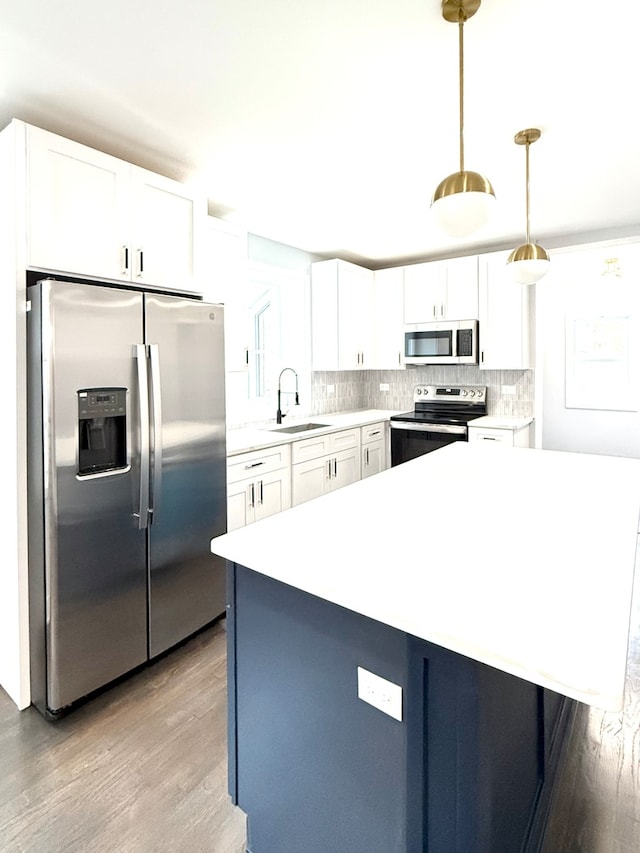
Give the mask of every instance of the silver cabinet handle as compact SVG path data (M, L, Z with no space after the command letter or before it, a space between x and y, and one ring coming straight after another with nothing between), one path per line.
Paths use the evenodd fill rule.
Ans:
M163 453L162 440L162 410L159 349L158 344L149 344L149 359L151 380L152 420L151 426L152 444L151 450L153 461L151 485L150 512L152 522L154 513L158 510L161 498Z
M149 507L149 486L150 464L149 435L148 377L147 370L147 352L145 344L135 344L133 356L136 360L137 373L139 423L140 457L139 491L138 512L133 514L138 520L138 529L144 529L148 527Z

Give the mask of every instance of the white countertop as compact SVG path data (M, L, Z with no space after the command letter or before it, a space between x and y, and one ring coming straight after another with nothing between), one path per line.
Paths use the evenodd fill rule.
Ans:
M495 415L493 416L483 416L472 420L468 422L468 427L474 427L511 430L516 431L525 427L533 422L533 417L520 417Z
M640 460L543 450L515 449L507 454L490 454L470 443L457 442L431 453L213 540L211 551L256 571L414 635L589 704L616 711L622 704L640 504Z
M356 426L363 426L383 420L388 420L391 415L400 413L396 410L385 410L370 409L341 413L312 416L297 419L289 417L280 425L275 424L261 428L256 427L236 429L232 428L227 430L227 457L272 446L298 441L315 435L319 435L340 429L347 429ZM327 424L326 428L298 433L275 432L281 428L304 422Z

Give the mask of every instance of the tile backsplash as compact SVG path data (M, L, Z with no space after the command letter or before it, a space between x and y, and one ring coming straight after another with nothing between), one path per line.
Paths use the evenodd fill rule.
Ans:
M312 407L311 414L316 415L367 408L405 411L413 408L413 389L416 384L446 385L486 385L488 413L492 415L523 417L534 417L534 382L535 372L531 370L494 371L486 370L481 371L475 366L427 366L407 369L403 371L366 371L312 372ZM390 390L380 390L380 385L387 384Z

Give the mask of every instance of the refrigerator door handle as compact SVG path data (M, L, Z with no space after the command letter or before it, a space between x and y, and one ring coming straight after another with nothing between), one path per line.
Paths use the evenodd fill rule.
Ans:
M159 348L158 344L149 344L150 359L152 428L153 440L153 468L151 481L150 522L153 523L153 513L157 512L160 504L162 480L162 412L161 393Z
M138 519L138 529L144 529L148 527L149 505L149 474L150 470L149 433L148 379L147 370L147 350L145 344L135 344L134 349L134 357L137 363L137 375L140 440L140 471L138 512L133 513L134 517Z

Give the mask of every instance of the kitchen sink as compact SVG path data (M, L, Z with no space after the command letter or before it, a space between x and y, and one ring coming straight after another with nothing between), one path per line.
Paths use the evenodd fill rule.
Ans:
M308 422L310 423L304 423L283 427L270 431L274 432L293 433L297 433L320 428L324 428L330 425L325 424L314 423Z

